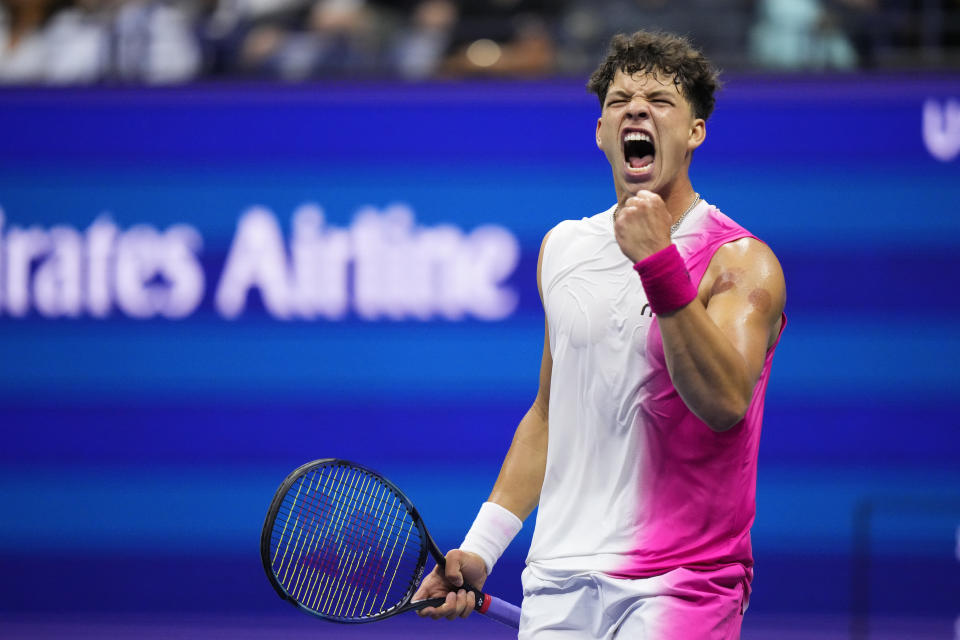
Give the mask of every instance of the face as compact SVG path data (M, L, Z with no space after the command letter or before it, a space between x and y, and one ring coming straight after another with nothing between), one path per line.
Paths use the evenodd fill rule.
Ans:
M596 129L596 144L605 154L612 168L619 202L641 190L650 190L666 198L679 180L686 180L692 153L705 139L705 120L693 116L691 107L670 76L637 73L633 77L618 70L609 88Z

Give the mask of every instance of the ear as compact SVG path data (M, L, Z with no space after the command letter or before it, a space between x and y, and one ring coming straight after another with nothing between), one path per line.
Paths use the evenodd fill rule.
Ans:
M706 135L706 127L705 120L699 118L695 118L692 124L690 134L688 141L688 150L692 152L700 146L704 142Z
M600 133L602 119L598 118L597 122L596 131L596 144L599 149L603 150Z

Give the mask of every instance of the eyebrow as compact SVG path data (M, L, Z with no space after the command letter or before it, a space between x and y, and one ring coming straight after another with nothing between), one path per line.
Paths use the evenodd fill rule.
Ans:
M648 94L648 98L664 97L668 97L672 98L676 97L676 94L668 90L664 89L657 89L652 91Z
M658 88L651 91L647 94L646 98L656 98L663 97L676 98L676 94L666 89L662 89ZM611 98L625 97L628 98L633 95L622 89L616 89L608 93L607 100Z

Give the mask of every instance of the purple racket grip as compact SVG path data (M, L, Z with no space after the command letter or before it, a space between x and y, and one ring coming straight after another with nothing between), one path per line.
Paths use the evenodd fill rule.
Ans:
M485 595L485 600L479 612L488 617L496 621L518 630L521 614L521 609L514 605L486 594Z

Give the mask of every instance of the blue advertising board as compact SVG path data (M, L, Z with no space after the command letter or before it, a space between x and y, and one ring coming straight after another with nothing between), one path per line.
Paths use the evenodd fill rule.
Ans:
M558 221L592 215L614 204L608 166L593 142L598 104L576 81L418 85L218 86L161 89L3 90L0 100L0 421L4 426L0 462L0 538L10 570L39 575L107 566L99 591L77 584L66 607L100 609L107 593L135 608L120 579L132 557L200 556L235 576L233 602L249 607L266 597L247 566L271 492L289 470L310 458L345 457L377 467L410 491L443 546L455 546L490 488L516 423L534 398L544 331L534 274L541 238ZM960 269L960 78L887 76L827 78L730 78L694 160L692 178L701 195L771 245L786 270L790 323L774 363L762 442L755 545L758 563L755 605L759 610L844 611L856 605L858 513L868 510L870 582L907 565L939 595L873 601L883 610L955 615L960 569L956 556L960 467L957 316L960 299L950 291ZM156 560L157 608L190 606ZM0 610L34 610L52 606L24 591L3 587ZM532 520L504 561L520 566ZM503 588L517 594L517 572L502 572ZM810 590L827 570L840 578ZM947 505L918 512L911 504Z

